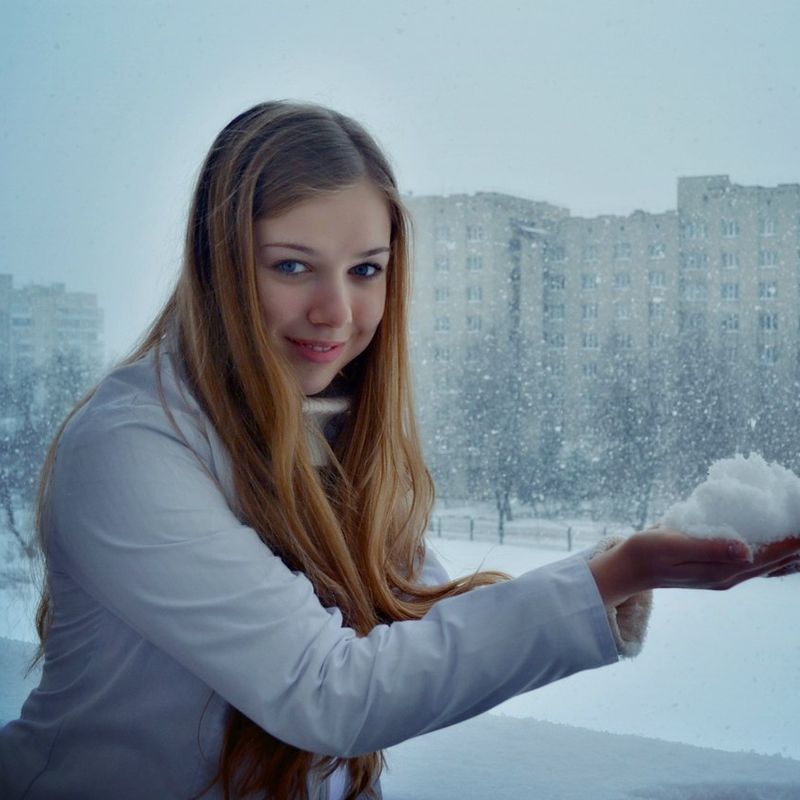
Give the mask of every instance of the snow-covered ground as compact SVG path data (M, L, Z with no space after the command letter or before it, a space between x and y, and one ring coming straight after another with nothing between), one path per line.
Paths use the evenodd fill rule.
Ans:
M719 749L749 751L800 758L800 632L796 626L800 575L787 578L751 581L728 592L657 590L653 613L643 653L636 658L599 670L579 674L503 704L497 712L517 717L530 717L605 731L654 737ZM482 567L517 574L564 556L560 552L509 545L490 545L443 539L429 540L452 575Z
M795 623L800 576L752 582L726 593L659 591L644 652L632 661L578 675L503 704L493 713L390 749L390 771L384 778L386 800L535 797L539 800L582 798L593 800L748 800L800 798L800 634ZM0 720L15 716L36 675L24 680L21 676L32 651L34 591L21 579L0 587L0 703ZM551 542L542 541L540 547L433 537L429 542L452 575L483 567L517 574L566 555Z

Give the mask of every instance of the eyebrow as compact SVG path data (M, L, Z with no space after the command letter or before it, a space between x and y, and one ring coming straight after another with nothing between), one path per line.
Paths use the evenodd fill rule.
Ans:
M271 243L262 244L260 249L271 247L278 247L295 250L311 256L319 256L318 252L312 248L302 245L294 243L279 242ZM385 246L370 249L355 255L359 258L366 258L385 253L390 253L390 247Z

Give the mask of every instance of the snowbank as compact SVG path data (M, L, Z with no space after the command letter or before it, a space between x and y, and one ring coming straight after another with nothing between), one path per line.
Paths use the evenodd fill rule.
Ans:
M796 600L799 577L753 581L726 592L657 591L648 639L640 657L607 668L581 673L510 701L493 713L399 745L388 752L391 771L385 777L385 800L469 800L473 798L535 798L543 800L792 800L800 799L800 694L795 690L800 673L800 638L796 631ZM30 622L35 605L35 592L14 585L0 592L0 650L0 721L15 717L38 676L22 677L35 645L30 641L35 637ZM452 576L482 567L518 574L565 555L551 550L436 538L430 542Z
M486 800L490 798L535 798L539 800L789 800L800 798L800 762L784 758L730 753L636 737L604 734L558 724L488 715L407 742L388 751L389 770L383 781L385 800Z

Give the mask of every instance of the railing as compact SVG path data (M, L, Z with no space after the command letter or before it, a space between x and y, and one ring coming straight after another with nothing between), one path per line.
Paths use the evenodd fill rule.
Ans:
M497 516L489 517L462 515L434 515L430 518L429 535L439 538L463 539L471 541L496 541L501 544L505 543L552 549L562 549L570 552L575 548L588 546L609 533L607 526L600 526L588 522L584 524L566 524L547 520L523 519L511 521L505 520L501 527Z

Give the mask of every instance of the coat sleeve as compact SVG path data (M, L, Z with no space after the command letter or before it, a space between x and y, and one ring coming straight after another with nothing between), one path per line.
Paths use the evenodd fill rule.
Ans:
M157 405L99 413L86 409L64 433L51 481L52 532L48 547L59 548L59 560L95 599L275 737L305 750L325 755L350 756L380 749L478 714L515 695L581 670L617 661L617 653L599 593L583 558L571 558L510 581L441 601L421 620L377 626L363 638L344 625L339 610L322 606L306 576L289 570L232 512L202 459L203 437L199 432L191 448L178 437Z

